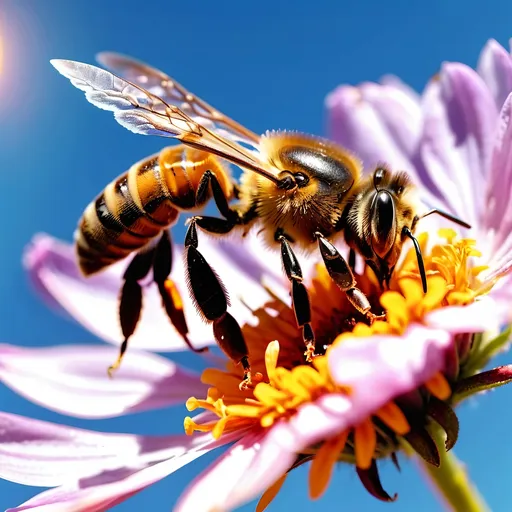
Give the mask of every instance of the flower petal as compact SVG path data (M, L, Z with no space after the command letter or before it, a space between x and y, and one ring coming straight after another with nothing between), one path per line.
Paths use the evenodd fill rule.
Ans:
M101 418L112 417L133 412L165 407L185 402L190 396L205 394L207 388L200 381L200 377L157 355L130 350L126 355L120 368L112 380L108 377L106 369L117 357L118 350L112 347L98 346L66 346L46 348L22 348L6 345L0 345L0 378L4 383L23 396L45 407L69 415L87 418Z
M512 93L507 98L501 111L488 184L486 200L487 207L483 215L483 227L488 237L488 247L484 248L484 253L492 255L490 261L486 262L489 266L488 271L484 272L483 276L499 275L501 270L512 262L512 142Z
M501 326L510 321L512 315L508 303L498 300L493 300L491 296L487 296L471 304L464 306L451 306L438 309L433 311L427 315L425 319L427 324L431 327L437 329L442 329L453 334L475 332L475 333L487 331L492 332L499 332Z
M484 47L481 53L478 63L477 70L489 89L494 98L497 109L501 108L510 92L512 92L512 57L495 39L490 39Z
M54 304L58 304L87 329L105 341L118 344L122 339L118 318L118 299L122 275L127 262L122 262L111 267L100 274L86 279L80 273L71 247L46 235L38 235L26 251L25 262L30 277L39 291ZM280 268L276 263L278 255L258 258L252 256L243 244L226 241L221 243L205 236L201 238L201 251L220 275L228 291L243 291L243 297L232 294L230 311L241 324L254 321L251 311L242 302L242 298L253 308L261 305L269 297L259 283L263 279L271 282L273 286L284 287L284 279L274 270ZM168 351L185 350L186 346L164 313L156 285L150 284L144 288L144 306L140 322L135 333L130 339L130 347L149 350ZM184 303L184 309L190 331L190 339L197 346L214 343L211 326L201 321L189 296L180 256L180 249L175 249L175 264L171 276L182 296ZM258 242L252 241L252 254L262 254L261 242L259 252L255 252L254 247Z
M327 97L326 102L328 114L328 129L331 138L359 156L368 169L383 160L394 167L408 169L412 167L410 159L420 136L421 124L421 111L418 103L401 89L392 85L381 85L373 83L365 83L358 87L340 86Z
M126 434L115 434L95 432L46 422L6 413L0 413L0 477L12 481L28 485L45 486L54 486L71 483L81 478L119 469L141 468L167 459L185 456L203 445L210 446L211 433L192 437L184 435L172 436L141 436ZM221 446L222 442L211 446ZM230 442L229 436L225 442Z
M374 336L370 338L353 338L342 341L331 348L328 353L328 362L331 375L336 383L349 386L352 390L350 398L354 405L351 409L345 412L345 420L353 424L370 415L397 396L412 390L423 383L444 367L446 351L451 342L451 335L444 330L426 328L413 323L403 336Z
M428 173L431 183L424 183L441 202L432 205L446 209L474 226L478 226L484 206L484 197L482 193L491 156L492 144L498 113L492 97L481 78L470 68L460 63L449 63L444 65L438 79L432 81L426 88L423 99L424 129L420 146L421 161ZM426 175L426 170L419 175Z
M211 450L236 440L241 433L231 433L218 440L214 440L210 433L188 436L147 437L116 434L102 434L23 419L33 427L28 429L20 417L11 416L15 424L22 426L22 435L18 440L29 444L18 447L21 454L19 462L11 456L7 461L11 470L17 463L23 475L22 483L42 485L56 485L47 482L60 482L62 486L39 494L18 507L8 510L12 512L24 510L46 510L96 512L107 510L144 488L172 473ZM4 446L0 445L1 470L5 471L3 457ZM0 418L1 423L6 415L2 414Z
M259 495L285 473L293 463L296 457L293 451L283 449L288 443L286 438L282 439L275 433L279 430L274 428L269 431L261 430L249 433L245 436L197 478L191 484L184 492L174 510L178 512L192 511L197 512L207 512L215 510L231 510Z

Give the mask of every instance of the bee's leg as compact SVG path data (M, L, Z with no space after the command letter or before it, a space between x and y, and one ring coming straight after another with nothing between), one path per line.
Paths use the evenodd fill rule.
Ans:
M206 321L213 323L213 330L214 336L219 346L231 360L238 364L242 364L244 372L244 377L240 387L244 389L252 385L247 346L240 327L235 318L227 312L229 301L227 293L222 282L198 250L198 239L196 225L203 221L202 228L206 230L212 229L216 232L228 232L235 224L226 220L209 217L197 218L193 217L189 224L185 239L185 252L186 270L190 293L196 304L198 310ZM221 224L224 223L224 229L219 231Z
M120 347L119 355L115 363L108 368L109 377L119 367L128 345L128 341L130 337L134 332L140 318L142 306L142 289L139 281L148 275L153 263L154 249L144 250L136 254L126 269L123 277L124 283L120 293L119 316L122 332L124 339Z
M172 245L170 235L168 230L164 230L160 239L154 250L153 271L153 280L157 284L164 308L171 322L185 342L191 351L198 353L208 350L206 346L198 349L193 346L188 338L188 328L183 310L183 303L179 292L174 283L169 277L172 267Z
M349 261L348 261L350 269L351 269L353 273L355 271L356 259L356 254L354 249L350 248L349 253Z
M212 194L216 205L221 215L234 223L238 220L239 216L236 210L230 208L228 201L217 178L213 172L207 170L203 175L197 189L196 198L196 204L203 204L205 201L209 187L211 186ZM223 231L214 231L217 233L221 233Z
M288 278L291 283L292 307L295 314L297 325L302 328L303 339L306 346L305 357L307 362L311 362L315 352L315 338L313 330L311 326L311 311L309 298L307 290L302 282L303 278L300 265L285 234L279 230L275 235L276 240L280 242L281 246L281 255L284 269Z
M317 232L316 234L318 241L321 254L328 273L339 288L344 291L349 301L357 311L364 315L371 321L384 317L384 315L376 315L371 312L371 306L369 301L365 294L356 287L357 282L352 271L346 261L337 250L322 234Z

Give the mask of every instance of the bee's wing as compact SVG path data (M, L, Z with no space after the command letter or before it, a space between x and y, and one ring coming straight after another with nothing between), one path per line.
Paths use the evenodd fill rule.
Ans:
M128 56L110 52L102 52L95 57L101 65L129 81L142 87L153 94L158 96L168 104L176 106L196 122L201 125L214 130L221 135L234 141L248 144L254 147L258 147L259 136L215 109L170 77L161 71Z
M134 133L175 138L190 146L213 153L242 167L258 173L277 183L277 179L268 166L261 160L257 151L252 151L231 140L225 138L214 129L210 129L197 122L175 105L169 104L156 95L139 86L98 67L74 61L64 60L51 60L52 65L76 87L84 92L89 102L102 109L113 111L116 121Z

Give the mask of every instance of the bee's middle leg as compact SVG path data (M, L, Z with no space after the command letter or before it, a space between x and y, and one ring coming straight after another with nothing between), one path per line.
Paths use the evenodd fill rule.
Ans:
M296 319L297 325L302 328L303 339L306 347L305 356L307 362L311 362L315 352L315 338L311 323L311 310L309 297L307 289L302 282L303 278L300 265L285 234L278 230L275 235L275 240L281 243L281 256L285 272L291 284L292 306Z
M376 315L371 310L371 305L367 297L360 289L356 287L357 282L349 265L343 257L334 246L322 234L317 232L316 235L323 260L327 270L331 278L340 289L345 292L347 298L357 311L366 316L370 322L384 318L386 315Z

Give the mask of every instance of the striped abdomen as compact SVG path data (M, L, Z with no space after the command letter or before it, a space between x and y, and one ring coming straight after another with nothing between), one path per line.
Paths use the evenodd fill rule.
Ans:
M86 275L93 274L139 250L164 230L175 224L181 210L191 210L201 205L196 204L196 191L202 176L206 170L210 170L217 175L227 192L232 193L231 182L218 158L207 153L187 148L181 145L163 149L158 155L149 157L135 164L125 173L110 183L96 199L88 205L80 221L75 237L80 269Z

